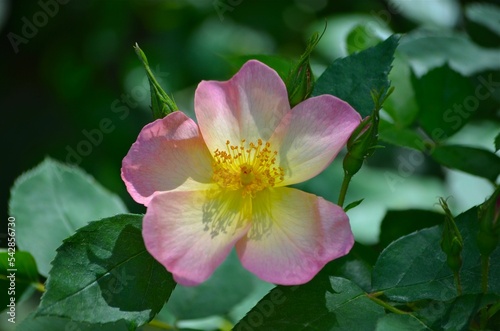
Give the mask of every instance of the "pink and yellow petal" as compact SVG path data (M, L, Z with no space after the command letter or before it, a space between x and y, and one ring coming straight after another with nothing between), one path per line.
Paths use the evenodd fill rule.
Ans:
M345 145L351 134L360 122L361 117L349 104L331 95L323 95L305 100L292 109L284 118L270 140L273 149L278 150L277 163L285 170L285 179L279 186L284 186L302 182L315 176L327 167Z
M330 261L348 253L352 247L354 242L347 215L341 208L319 197L294 189L281 187L260 192L254 199L252 228L236 245L237 251L243 266L265 281L285 285L294 285L306 283L310 280Z
M273 69L258 61L252 60L244 64L240 71L229 80L224 82L212 81L204 81L199 84L195 94L195 111L200 129L210 151L225 150L227 139L234 145L238 145L243 138L248 142L255 142L259 139L268 140L283 117L290 109L285 85L279 76Z
M250 223L248 218L251 214L242 212L248 208L248 201L241 198L241 192L222 192L215 189L210 191L194 191L190 192L180 191L155 194L149 205L143 221L143 236L147 250L158 261L171 273L179 284L189 286L197 285L208 279L229 253L236 242L248 231Z
M179 111L170 114L163 119L159 119L145 126L140 133L137 139L122 162L122 178L131 196L139 203L147 205L155 192L170 191L175 190L184 191L205 189L211 181L212 173L211 156L200 134L197 124L183 113Z

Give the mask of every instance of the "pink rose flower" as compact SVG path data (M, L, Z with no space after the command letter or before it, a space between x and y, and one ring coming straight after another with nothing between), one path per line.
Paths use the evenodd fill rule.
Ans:
M348 218L342 208L317 196L286 186L310 179L326 168L346 143L352 132L360 122L360 115L347 103L328 94L310 98L290 109L285 84L274 70L259 62L253 60L246 63L236 75L226 82L202 81L196 89L194 106L198 125L179 110L145 126L123 161L122 176L128 190L134 200L148 207L143 222L143 236L147 250L170 272L178 283L184 285L196 285L208 279L229 253L234 246L243 266L265 281L285 285L303 284L309 281L330 261L348 253L354 242Z

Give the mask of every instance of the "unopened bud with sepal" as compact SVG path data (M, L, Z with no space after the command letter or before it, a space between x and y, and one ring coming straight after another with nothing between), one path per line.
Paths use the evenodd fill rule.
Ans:
M500 187L497 187L491 197L479 207L478 217L479 221L479 231L477 237L477 242L480 253L487 258L500 243Z
M461 255L463 247L463 240L459 230L456 225L455 220L451 212L448 207L446 200L442 198L439 198L439 202L445 213L445 219L442 236L441 242L440 242L442 251L446 254L447 258L447 263L450 268L454 273L458 273L462 265L462 260Z
M290 105L293 107L309 97L313 89L313 76L310 64L310 54L318 43L322 36L315 32L309 40L305 51L297 62L290 71L286 80L286 84Z
M347 143L347 153L343 161L343 167L346 174L352 176L358 172L362 166L365 159L373 154L376 148L382 147L378 143L379 112L383 103L392 92L394 88L390 88L387 93L379 92L378 93L372 92L372 96L375 106L371 115L363 119L363 120L353 132Z
M154 119L162 118L171 113L179 109L173 99L167 95L167 94L162 88L156 79L149 66L147 58L145 54L139 47L137 43L134 47L135 51L142 63L146 71L148 79L150 85L151 99L151 106Z

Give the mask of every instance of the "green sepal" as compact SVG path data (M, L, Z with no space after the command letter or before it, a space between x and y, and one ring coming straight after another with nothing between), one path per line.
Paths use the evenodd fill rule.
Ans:
M364 199L363 197L363 199L357 200L350 203L345 207L344 206L344 211L347 212L347 211L356 207L362 203Z
M462 287L460 277L460 270L463 264L462 257L462 252L464 244L460 231L459 231L454 218L448 207L446 200L443 198L439 198L439 202L445 213L445 221L440 244L442 251L447 255L447 266L452 270L454 277L456 287L459 295L462 293Z
M290 104L292 107L296 105L309 97L312 92L314 84L314 81L309 59L310 59L310 54L318 43L322 36L317 32L315 32L308 41L306 49L297 62L292 68L286 80L286 86Z
M167 95L167 94L162 88L156 79L149 66L147 58L145 54L139 47L137 43L133 46L135 51L142 63L144 67L147 74L148 80L150 85L151 99L151 106L154 119L162 118L171 113L179 109L173 99Z
M442 198L439 198L439 202L441 206L445 212L445 221L441 240L440 244L443 251L447 256L447 262L449 267L455 272L459 270L461 266L461 254L463 246L463 240L461 235L455 223L454 217L448 207L446 200Z
M479 222L480 223L479 230L477 237L477 242L480 253L485 257L489 257L492 252L500 243L500 204L500 187L497 188L490 198L480 206L478 214Z
M372 91L371 93L375 106L370 116L363 119L356 129L353 132L347 143L347 148L348 152L343 161L343 167L346 174L352 176L359 171L362 166L364 159L372 155L376 149L381 147L378 143L378 138L379 112L384 102L392 92L394 90L391 86L387 91Z

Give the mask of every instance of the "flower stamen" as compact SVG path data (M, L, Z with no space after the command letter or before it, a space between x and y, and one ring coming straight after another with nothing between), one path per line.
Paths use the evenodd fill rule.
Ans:
M228 139L226 142L226 151L215 150L213 154L214 158L213 165L213 179L220 187L230 190L242 190L242 197L254 197L257 192L269 187L273 187L284 180L284 171L282 167L276 166L277 151L273 151L269 142L264 142L260 138L256 143L252 142L246 145L246 140L242 139L239 145L232 145Z

